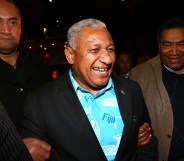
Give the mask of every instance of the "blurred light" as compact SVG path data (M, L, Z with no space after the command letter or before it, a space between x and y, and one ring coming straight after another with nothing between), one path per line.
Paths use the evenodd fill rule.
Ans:
M69 45L68 44L66 41L64 44L64 48L65 48Z
M40 45L41 48L44 46Z
M45 37L46 39L47 37L47 29L45 28L43 28L43 33Z
M54 2L51 0L49 0L49 2Z
M52 43L52 47L53 46L56 44Z
M45 48L44 46L44 50L47 50L46 46Z
M30 45L29 49L33 48L31 47Z
M58 75L58 71L57 70L53 70L55 71L52 71L52 78L55 79L56 79Z
M46 30L48 29L44 28L43 29L44 34L48 31Z
M51 56L49 55L51 54L47 53L43 55L43 58L47 59Z

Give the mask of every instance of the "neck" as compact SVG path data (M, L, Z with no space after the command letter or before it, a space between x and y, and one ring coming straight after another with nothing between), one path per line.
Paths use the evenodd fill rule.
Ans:
M16 68L16 62L18 58L19 55L19 51L17 49L16 51L8 55L0 54L0 58L4 61L9 64L13 67Z

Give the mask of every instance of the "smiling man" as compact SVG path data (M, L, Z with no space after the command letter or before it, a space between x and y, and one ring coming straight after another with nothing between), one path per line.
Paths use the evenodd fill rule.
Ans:
M184 147L184 121L183 117L184 113L184 20L177 18L172 18L167 20L161 24L158 30L157 34L159 53L156 57L147 62L140 65L136 67L131 70L130 78L137 81L141 86L145 100L146 104L148 108L152 123L152 126L158 139L159 143L158 145L159 149L159 161L184 161L184 155L183 151Z
M152 136L148 144L144 146L137 146L139 128L145 121L151 125L150 120L140 87L136 82L127 79L111 75L116 57L115 52L115 46L111 36L104 23L96 19L85 19L76 23L69 28L67 36L68 45L65 48L65 55L71 67L65 74L42 87L29 95L25 109L25 117L23 135L25 137L34 137L41 138L49 143L52 147L50 159L54 161L68 160L73 161L115 161L128 161L132 160L136 161L140 160L153 161L157 161L158 154L157 151L157 139L155 138L152 130L150 131Z

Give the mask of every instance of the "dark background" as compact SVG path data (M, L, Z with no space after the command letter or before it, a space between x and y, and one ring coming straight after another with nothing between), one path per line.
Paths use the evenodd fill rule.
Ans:
M125 1L117 0L53 0L52 3L47 0L16 0L22 11L24 21L23 28L23 41L28 43L29 42L35 42L38 40L44 41L49 38L55 39L59 38L62 42L66 41L66 35L68 27L78 20L85 18L98 18L106 23L113 37L114 41L116 45L116 54L120 53L122 50L130 52L135 59L140 55L145 54L151 57L153 57L158 53L157 49L156 34L157 29L161 22L171 17L184 17L183 10L182 0L123 0ZM47 36L43 35L43 29L45 26L47 29ZM63 47L63 42L59 45ZM57 19L60 22L56 22Z

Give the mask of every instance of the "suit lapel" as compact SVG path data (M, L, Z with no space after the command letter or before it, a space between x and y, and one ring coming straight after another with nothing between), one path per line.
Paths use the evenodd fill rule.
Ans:
M63 80L63 82L59 82L58 85L58 95L57 93L58 98L61 102L66 101L66 105L62 107L65 108L66 113L70 118L75 126L79 129L80 133L84 136L84 139L87 139L90 144L91 145L92 145L99 155L105 159L107 159L106 158L100 145L93 130L89 121L77 96L71 83L69 79L69 76L65 76L62 80ZM132 103L130 100L132 96L131 95L130 90L128 90L129 86L128 88L125 80L123 83L117 80L114 82L117 99L120 110L124 123L124 128L122 137L116 158L116 159L119 158L124 150L128 136L129 136L131 124L133 116L132 115L132 111L131 106L132 108Z
M57 96L60 101L63 102L63 99L66 103L66 105L62 107L65 108L66 113L70 118L75 125L79 130L82 136L83 135L85 140L86 138L88 141L100 155L105 158L105 156L103 152L95 134L87 117L83 108L71 83L68 76L67 76L63 79L68 80L64 83L62 82L58 83L59 88ZM61 86L62 84L62 88Z
M120 84L118 80L117 82L114 82L116 94L117 95L117 99L120 110L124 124L124 128L122 136L119 147L116 158L117 161L120 156L121 156L126 144L126 141L128 138L130 131L131 124L133 116L132 115L132 111L131 106L132 108L131 96L130 90L127 89L130 87L127 87L126 82L126 81Z

